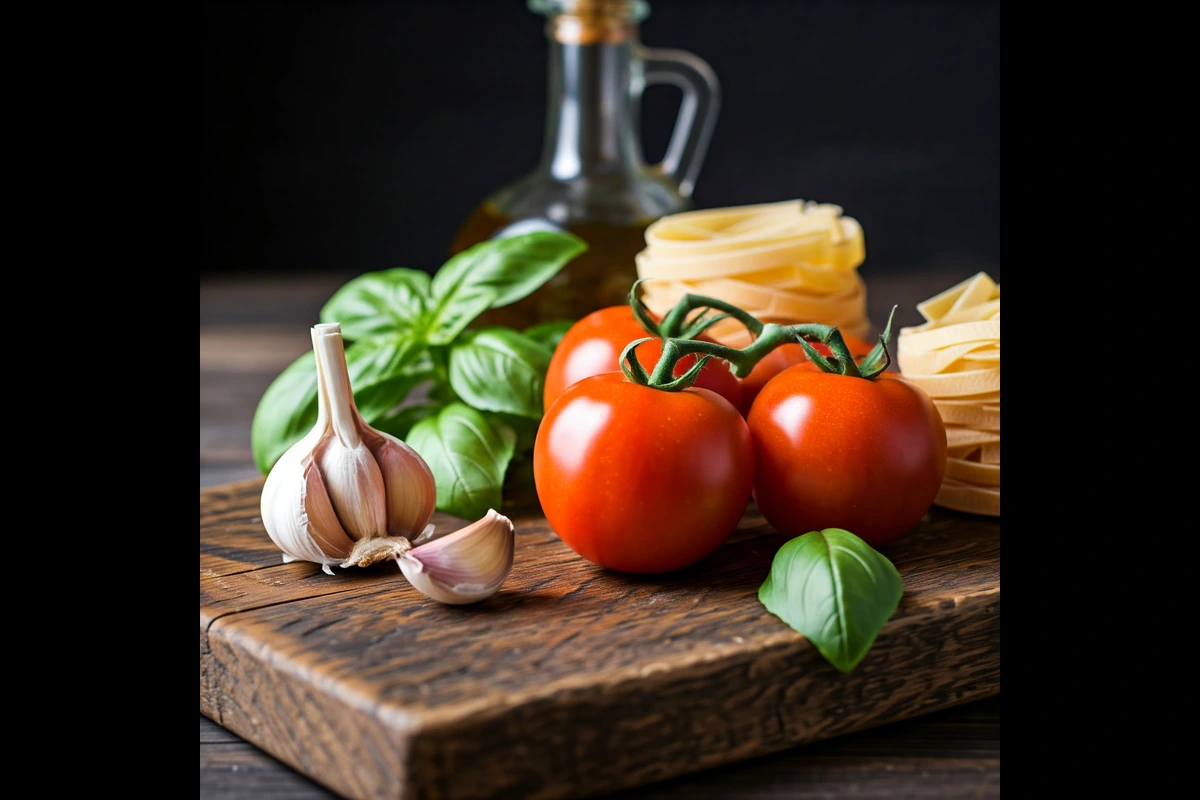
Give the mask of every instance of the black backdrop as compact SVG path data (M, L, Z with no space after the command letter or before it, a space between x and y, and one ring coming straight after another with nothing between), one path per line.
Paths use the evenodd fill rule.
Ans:
M457 226L479 199L533 167L540 151L545 107L546 47L542 22L521 0L440 0L436 2L212 3L203 6L203 169L207 183L202 273L361 271L407 266L433 271L441 264ZM790 1L654 0L641 37L647 46L689 49L709 62L722 82L723 108L693 199L698 208L798 198L837 203L863 224L871 270L902 270L925 266L987 270L999 280L999 0ZM648 161L661 157L678 107L678 91L654 86L643 97L643 129Z

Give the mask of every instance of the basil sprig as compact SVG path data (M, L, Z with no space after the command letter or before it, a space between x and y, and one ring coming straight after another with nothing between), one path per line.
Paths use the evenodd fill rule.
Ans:
M501 327L467 330L482 312L518 301L539 288L588 247L583 241L568 233L536 232L483 242L450 258L432 278L422 271L400 268L363 274L338 289L320 311L321 322L340 322L356 406L367 424L405 440L428 462L438 487L437 509L470 520L483 516L489 507L499 508L505 475L512 460L528 447L542 413L542 391L549 357L571 321L544 322L521 332ZM258 403L251 431L253 458L263 474L317 422L316 362L310 351L285 369L270 385Z
M897 608L903 592L902 578L891 562L856 535L843 529L830 528L811 532L787 541L775 555L769 575L759 590L759 598L768 611L808 638L831 664L844 673L853 670L868 652L880 630Z

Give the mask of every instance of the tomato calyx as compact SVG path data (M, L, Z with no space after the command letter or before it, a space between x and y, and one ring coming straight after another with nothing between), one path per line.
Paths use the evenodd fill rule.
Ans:
M635 316L648 331L662 337L662 353L652 372L647 373L634 355L636 348L655 337L644 338L632 342L623 349L619 361L622 371L631 382L665 391L681 391L694 383L705 363L712 358L721 358L729 363L736 378L745 378L766 355L784 344L797 343L803 348L808 358L822 372L872 380L885 371L892 361L887 345L897 305L893 307L878 343L861 361L856 361L838 327L814 323L805 323L793 325L763 324L747 312L722 301L697 295L685 295L660 324L652 321L648 310L637 296L638 280L631 291L630 300ZM713 342L683 337L661 336L664 332L684 326L687 314L699 308L705 309L696 319L686 322L685 331L694 335L722 319L733 317L743 323L756 338L741 350ZM676 362L689 355L701 356L691 368L677 378L674 374ZM831 356L822 355L808 341L821 342L831 350ZM707 316L712 309L724 312L714 316Z
M821 354L799 335L795 340L804 350L810 361L816 365L821 371L872 380L886 370L892 361L887 343L890 338L894 316L897 306L893 306L884 329L875 347L861 361L856 362L838 329L830 326L817 326L830 328L826 338L818 339L830 347L833 354L830 358ZM802 326L790 326L796 328Z
M663 339L663 355L656 364L653 373L648 373L637 358L634 352L639 345L652 341L656 337L647 337L630 342L623 350L619 359L621 370L630 382L668 392L680 391L693 385L704 367L713 356L706 355L698 359L688 370L678 377L673 376L675 364L686 354L678 351L676 343L703 344L721 347L712 343L678 339ZM667 358L667 347L675 347L672 358Z

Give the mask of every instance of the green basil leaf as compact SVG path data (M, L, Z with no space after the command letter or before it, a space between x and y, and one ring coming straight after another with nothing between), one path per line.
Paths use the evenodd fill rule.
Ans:
M759 598L767 610L807 637L830 663L842 672L850 672L868 652L878 633L897 608L903 592L902 579L892 563L857 536L843 529L830 528L804 534L785 543L775 555L769 575L759 590Z
M317 418L317 386L315 357L310 351L288 366L269 386L260 400L251 427L252 451L256 464L265 475L284 452L313 428ZM421 380L420 376L408 373L405 369L420 356L424 349L419 343L408 337L395 336L385 338L365 339L346 347L347 368L359 412L368 423L399 405L412 387Z
M433 321L431 332L442 328L446 319L459 319L471 310L460 311L455 308L469 303L472 308L478 306L485 291L493 293L488 307L504 306L526 297L556 275L564 265L587 249L587 245L579 238L567 233L543 231L484 241L452 257L437 272L432 281Z
M402 440L406 440L413 426L422 420L435 415L442 409L442 404L435 402L425 402L402 406L394 412L376 419L372 424L376 429L394 436Z
M414 425L406 438L406 443L419 453L429 466L434 476L437 489L437 510L469 520L480 519L490 507L500 511L504 476L514 451L514 436L505 426L495 425L482 413L461 403L451 403L434 416L427 417Z
M575 323L570 320L555 320L537 324L525 329L524 335L538 342L553 352L557 347L564 335Z
M335 292L320 311L321 322L339 322L344 338L350 341L377 336L403 333L421 326L430 294L431 278L426 273L411 269L398 268L389 270L367 273L351 280Z
M367 424L377 428L377 422L390 414L398 413L399 407L404 403L412 389L421 381L421 377L408 374L402 374L393 378L373 384L368 384L354 392L355 404L359 411L360 415Z
M369 423L399 405L405 398L409 389L426 377L422 374L409 372L408 368L420 356L424 349L422 344L409 337L395 336L382 339L363 340L347 347L347 365L356 406L361 416Z
M431 345L446 345L452 343L467 326L486 310L492 306L497 295L494 289L486 287L468 287L457 293L453 299L440 306L428 323L427 340Z
M542 399L545 377L551 355L547 348L522 334L508 328L494 327L470 332L459 338L450 350L448 376L451 387L464 402L478 409L513 414L537 419L542 416Z
M507 426L515 437L515 452L514 459L519 459L531 454L540 422L540 418L534 418L504 413L490 412L489 416L495 424Z
M251 426L252 453L257 467L265 475L285 451L314 427L317 415L317 393L316 364L313 352L309 351L284 369L268 387L260 399Z

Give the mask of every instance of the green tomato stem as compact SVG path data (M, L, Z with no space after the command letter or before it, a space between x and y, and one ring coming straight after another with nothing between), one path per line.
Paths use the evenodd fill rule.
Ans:
M687 294L670 310L660 324L654 321L649 310L639 296L638 289L646 279L639 279L633 285L630 292L630 304L634 317L647 332L657 338L676 338L693 339L715 324L727 318L737 319L756 337L762 332L763 324L749 313L733 305L717 299L699 295ZM704 309L700 314L689 320L687 316L697 309ZM713 310L725 313L708 315Z
M761 335L764 326L758 319L738 307L721 300L701 295L686 294L667 315L664 319L661 327L666 337L675 338L695 338L684 333L684 325L687 315L698 308L707 309L696 320L701 320L709 308L725 313L719 317L710 318L704 326L704 330L720 319L733 318L740 322L755 336Z
M822 371L871 381L888 368L891 362L887 344L897 306L893 306L883 333L875 347L860 363L856 363L839 329L835 327L816 323L805 323L787 326L754 321L759 330L756 339L740 350L708 341L669 337L663 339L662 354L649 376L636 357L636 347L652 339L646 338L630 343L622 352L620 361L623 372L633 382L664 391L679 391L692 385L709 358L722 358L730 364L736 377L745 378L764 357L781 345L795 343L801 346L810 360ZM674 371L679 360L691 354L703 355L683 376L675 378ZM808 340L817 341L828 346L833 354L827 358L814 349ZM749 316L745 311L722 303L722 311L733 308L729 315L740 320L742 315Z
M663 334L659 325L652 317L648 308L638 295L638 288L645 279L636 280L630 290L629 299L630 307L635 319L646 332L657 338L662 338Z

